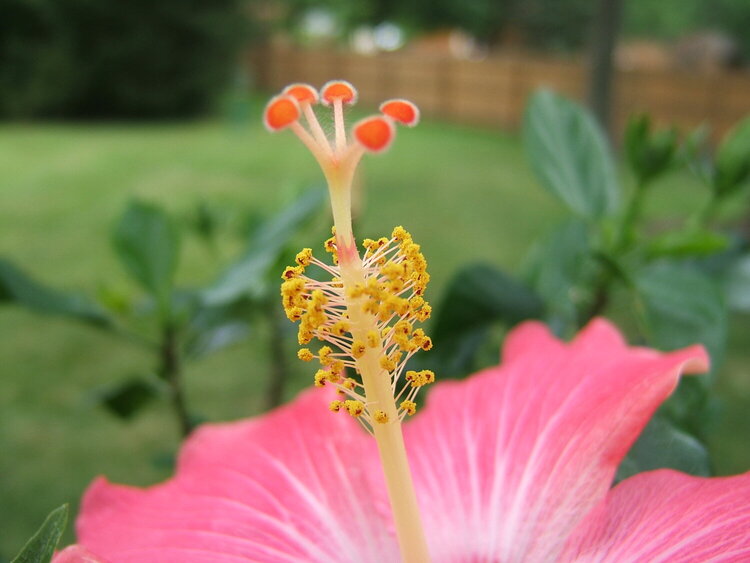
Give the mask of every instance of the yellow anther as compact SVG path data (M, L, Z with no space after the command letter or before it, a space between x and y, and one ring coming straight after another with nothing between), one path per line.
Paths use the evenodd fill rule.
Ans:
M373 418L376 423L384 424L388 422L388 416L386 412L382 410L376 410L373 414Z
M356 299L360 297L364 294L364 287L360 284L355 284L348 292L348 297L352 299Z
M307 344L313 339L313 332L308 328L300 325L298 332L298 344L303 345Z
M389 262L384 265L380 270L381 275L385 276L390 280L401 278L405 275L405 268L403 264Z
M393 229L392 234L392 238L396 240L397 242L401 242L407 239L411 239L411 235L405 230L403 226L398 226Z
M365 238L362 242L362 245L365 250L370 252L374 252L378 247L378 243L374 240L369 238Z
M411 332L413 328L411 323L405 320L401 320L394 324L393 330L396 335L401 335L408 336Z
M389 372L394 371L397 367L396 363L392 361L389 357L385 356L381 356L379 362L380 367L384 369Z
M317 387L323 387L329 378L329 372L321 369L316 372L314 376L314 385Z
M415 414L417 406L415 402L409 400L405 400L400 403L400 408L410 416Z
M331 359L332 349L328 346L322 346L318 352L318 356L319 360L322 365L327 366L331 364L333 360Z
M299 321L302 317L305 312L304 308L298 307L288 307L285 311L287 318L293 322Z
M364 405L361 401L355 400L344 400L344 406L349 414L354 417L358 417L362 415L365 409Z
M304 268L300 266L287 266L280 277L285 280L290 280L298 277L304 273Z
M430 305L424 305L420 310L416 312L416 318L418 321L423 322L430 318L431 313L432 309Z
M331 333L337 336L344 336L350 329L348 322L341 320L343 321L336 321L331 328Z
M312 259L312 248L305 248L297 254L295 258L295 262L301 267L306 267L311 263Z
M433 345L432 341L430 337L425 337L425 338L421 345L422 350L427 351L431 350L432 349Z
M425 337L426 339L425 333L423 329L420 328L413 331L412 335L412 339L415 345L419 347L423 344Z
M335 360L333 361L332 361L329 367L332 373L337 374L337 375L343 373L345 369L345 365L343 361L339 360Z
M387 285L388 290L391 294L396 295L400 293L404 288L404 281L398 278L390 281Z
M333 412L339 412L344 406L344 402L339 400L334 400L330 402L329 406L329 410Z
M434 383L435 379L435 375L433 371L429 370L422 370L422 374L425 380L426 384L429 384Z
M355 359L359 359L365 354L366 348L365 344L359 340L354 340L351 346L351 354Z
M301 348L297 353L298 358L303 361L307 362L311 361L314 357L314 356L310 350L306 348Z
M366 336L366 342L367 346L371 348L375 348L380 343L380 339L377 331L371 329Z
M426 304L426 302L423 297L419 296L413 296L409 301L410 308L414 311L416 311L422 307Z
M380 248L388 244L389 240L387 237L380 237L377 241L377 246Z
M351 378L346 378L341 384L342 387L346 389L351 390L355 389L355 388L357 384L355 380Z
M362 307L362 311L369 314L376 315L379 313L379 302L375 299L367 299L364 303Z
M383 338L387 338L391 332L391 327L387 326L386 326L382 328L381 333L381 337Z

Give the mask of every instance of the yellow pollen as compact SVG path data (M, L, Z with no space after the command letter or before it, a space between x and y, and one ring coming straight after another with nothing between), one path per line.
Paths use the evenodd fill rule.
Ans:
M351 349L351 354L356 360L360 358L365 354L366 348L365 344L359 340L355 340L352 344Z
M366 337L367 347L374 348L380 343L380 339L377 331L372 330L367 333Z
M305 272L303 266L289 266L285 268L282 274L282 279L287 280L293 279L298 277Z
M330 402L329 406L329 410L333 412L339 412L344 406L344 402L339 400L334 400Z
M373 418L375 422L382 424L384 424L388 422L388 416L386 412L382 410L376 410L373 414Z
M415 414L417 406L415 402L409 400L405 400L400 403L400 408L410 416Z
M314 385L317 387L323 387L329 378L329 372L321 369L316 372L314 378Z
M300 360L307 362L311 361L314 357L311 351L307 348L303 348L298 351L297 355Z
M308 266L312 261L312 248L305 248L299 252L295 257L295 261L299 266L304 267Z
M344 406L349 414L354 417L358 417L362 415L365 409L364 405L361 401L355 400L344 400Z

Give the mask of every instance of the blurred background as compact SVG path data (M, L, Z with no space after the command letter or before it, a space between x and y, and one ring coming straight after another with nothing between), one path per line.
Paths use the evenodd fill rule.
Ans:
M386 98L405 97L419 104L425 121L413 130L403 130L389 154L367 159L359 181L357 228L361 237L379 237L402 223L422 245L433 279L427 298L450 311L468 306L454 290L457 277L475 274L467 265L480 263L495 272L498 310L489 317L477 312L482 342L467 322L465 347L447 375L459 377L496 359L499 342L509 326L527 317L542 317L566 337L593 314L606 314L628 329L631 341L671 347L686 343L658 323L669 318L717 351L711 381L673 410L673 421L710 452L709 472L723 475L750 469L750 289L748 176L750 172L750 128L738 126L750 111L750 4L744 0L160 0L0 0L0 443L0 561L10 560L52 508L69 501L74 510L87 484L97 475L140 486L169 476L181 438L197 423L252 416L292 396L311 379L308 366L297 363L295 328L279 315L277 275L298 249L326 239L331 225L316 163L290 134L268 135L260 124L266 98L290 82L304 81L318 86L335 77L352 81L361 97L349 120L365 115ZM601 258L616 219L604 217L586 253L568 264L576 272L599 268L589 279L571 281L566 295L546 293L539 275L540 243L573 215L544 189L528 100L538 88L551 89L581 105L591 125L608 138L619 169L614 180L628 199L638 201L638 235ZM646 329L628 300L640 285L622 270L662 260L701 273L690 286L635 296L643 306ZM458 341L442 331L439 316L432 327L447 340ZM645 165L639 147L651 146ZM635 196L648 183L648 197Z

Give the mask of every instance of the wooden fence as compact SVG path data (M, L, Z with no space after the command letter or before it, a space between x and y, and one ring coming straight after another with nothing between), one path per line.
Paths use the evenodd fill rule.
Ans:
M521 122L526 99L534 89L546 87L581 101L585 93L586 69L582 62L518 54L499 55L480 61L469 61L405 52L366 56L331 50L305 50L275 45L249 53L248 62L259 86L272 91L292 82L303 81L319 86L332 78L348 79L359 89L361 103L375 105L387 98L406 97L418 104L424 114L463 123L516 129ZM684 131L704 123L710 124L715 139L750 111L750 74L743 72L705 74L671 71L619 70L615 76L614 126L620 131L630 114L643 111L649 112L659 124L674 124Z

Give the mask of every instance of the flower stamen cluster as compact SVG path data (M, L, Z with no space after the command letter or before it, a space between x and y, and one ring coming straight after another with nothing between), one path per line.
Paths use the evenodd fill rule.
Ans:
M426 261L419 246L402 226L397 226L389 238L365 239L362 244L365 250L362 262L364 281L344 291L339 265L325 263L314 257L311 249L307 248L297 254L294 266L287 267L282 274L281 296L286 315L292 322L299 322L298 339L300 345L308 345L314 338L325 344L315 352L306 347L299 350L298 357L304 361L318 360L321 366L314 376L315 386L332 385L345 400L332 401L330 408L335 412L344 411L361 420L368 430L375 424L388 422L389 418L382 409L371 409L361 382L346 376L347 369L359 374L358 361L370 350L379 350L378 365L388 378L396 401L404 397L398 413L400 420L416 412L415 397L420 388L435 381L434 373L428 370L403 372L407 361L419 350L431 350L432 342L422 328L415 328L415 324L427 321L432 309L423 296L429 280ZM348 310L352 303L365 315L371 317L374 327L366 332L363 339L354 334ZM330 281L321 281L307 275L307 270L311 265L331 277ZM335 242L324 245L336 257Z

